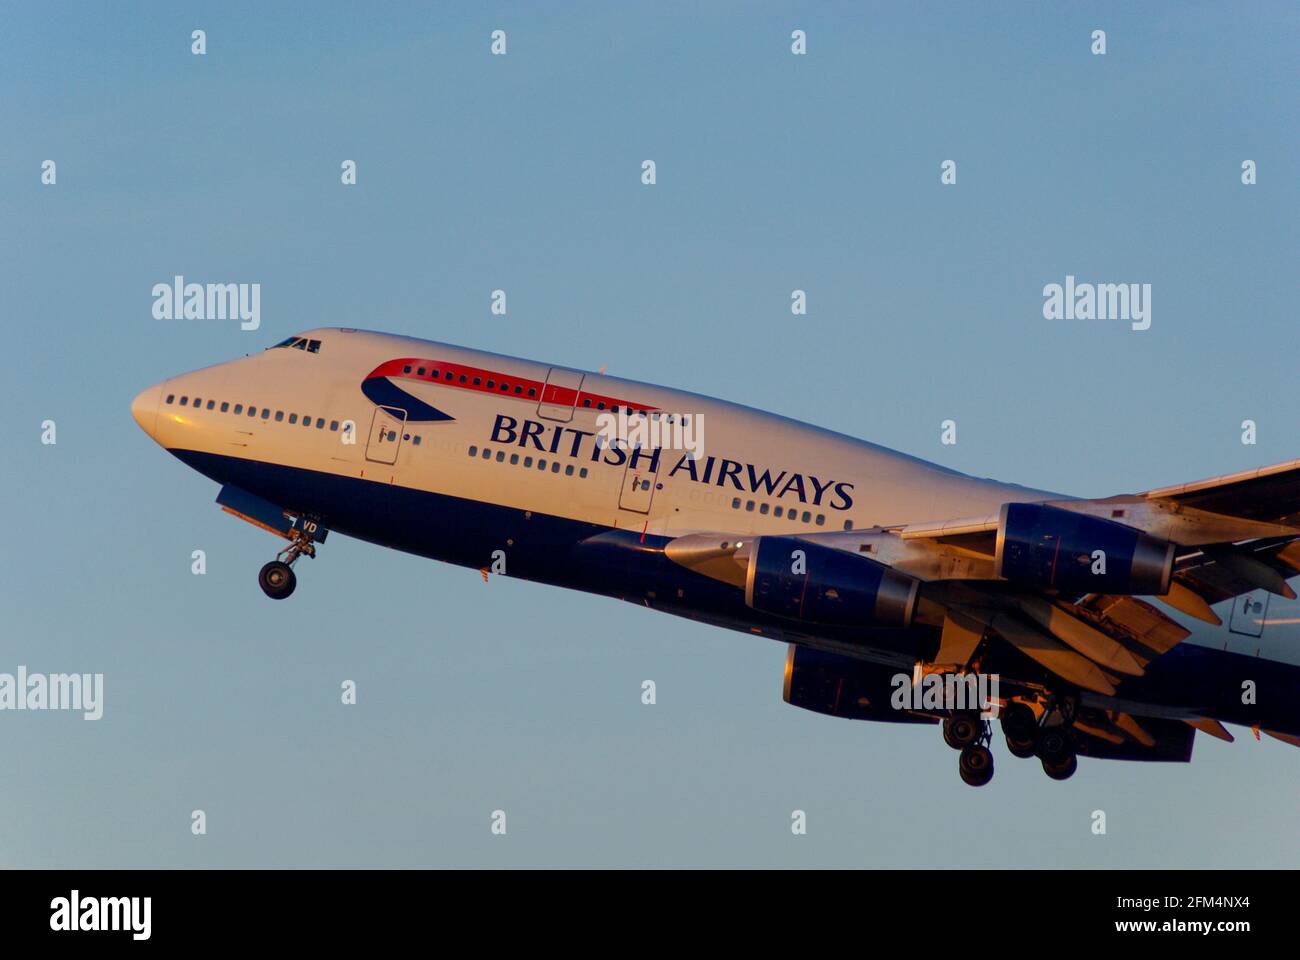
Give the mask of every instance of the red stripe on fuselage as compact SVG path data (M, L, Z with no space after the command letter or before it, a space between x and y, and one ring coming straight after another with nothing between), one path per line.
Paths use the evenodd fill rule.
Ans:
M411 380L519 399L556 405L601 410L617 408L649 413L659 408L614 397L545 384L544 382L451 362L416 358L399 358L382 363L365 378L388 377L397 380ZM450 371L452 379L445 377Z

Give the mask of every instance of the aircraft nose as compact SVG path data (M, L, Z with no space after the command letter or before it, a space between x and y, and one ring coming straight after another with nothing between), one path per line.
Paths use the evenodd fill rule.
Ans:
M153 436L162 387L161 383L148 387L139 393L133 400L131 404L132 416L146 434Z

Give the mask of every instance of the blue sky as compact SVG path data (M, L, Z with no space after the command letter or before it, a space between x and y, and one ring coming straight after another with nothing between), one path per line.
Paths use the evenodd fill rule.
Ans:
M1064 785L1001 752L991 787L966 789L936 731L831 721L781 703L782 646L599 599L435 564L338 537L304 568L292 602L266 602L254 581L277 542L216 509L214 486L158 450L129 417L130 397L165 376L260 349L298 330L330 323L390 330L682 387L791 415L973 473L1089 497L1138 490L1300 457L1295 395L1297 202L1295 54L1300 16L1291 4L728 4L121 5L11 4L0 43L0 291L4 296L6 548L0 552L0 668L105 673L105 717L0 713L11 778L0 796L0 862L15 866L1294 866L1300 754L1277 742L1199 740L1190 766L1090 763ZM152 319L150 288L175 276L262 284L262 327ZM1044 321L1041 288L1065 278L1152 284L1152 329L1133 333L1123 321ZM489 56L489 33L507 30L508 55ZM808 316L790 315L793 289L808 291ZM508 292L508 316L488 312L494 288ZM790 835L794 808L808 811L808 836ZM207 812L208 835L190 835L190 810ZM495 808L508 811L508 836L488 832ZM358 705L339 704L342 680L357 681ZM358 161L357 186L339 184L344 159ZM941 446L939 423L957 421L958 444ZM658 704L640 705L641 680L656 680ZM808 32L808 55L790 55L794 28ZM957 161L957 185L940 186L939 164ZM190 575L193 549L207 551L208 575ZM191 30L207 31L207 55L190 54ZM1241 420L1258 422L1258 444L1240 443ZM642 160L656 160L658 184L640 185ZM1089 53L1092 30L1107 31L1107 55ZM1257 161L1258 184L1240 184L1242 160ZM1089 832L1095 809L1107 811L1108 836ZM43 160L57 161L57 185L40 184ZM57 445L40 444L45 419L57 421Z

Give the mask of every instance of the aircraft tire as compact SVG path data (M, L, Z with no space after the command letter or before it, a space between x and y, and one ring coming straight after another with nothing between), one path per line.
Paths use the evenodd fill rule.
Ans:
M1006 736L1006 742L1007 748L1010 753L1017 758L1026 759L1035 756L1035 745L1033 740L1021 740Z
M970 786L984 786L992 779L994 773L993 756L986 746L973 744L962 749L959 762L959 773L962 780Z
M961 750L976 742L979 738L983 731L983 726L978 716L960 712L943 720L943 733L945 741L952 748Z
M264 565L259 574L259 585L265 594L272 599L285 599L293 593L296 586L296 576L289 565L276 559Z
M1067 780L1078 770L1077 755L1070 753L1064 761L1049 764L1047 760L1042 761L1043 769L1047 776L1055 780Z

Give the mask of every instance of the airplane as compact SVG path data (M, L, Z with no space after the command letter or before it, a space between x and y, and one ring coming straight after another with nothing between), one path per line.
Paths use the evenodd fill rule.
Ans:
M330 531L456 565L598 594L786 643L785 702L839 718L939 725L965 783L982 787L993 777L994 718L1013 757L1038 759L1048 777L1064 781L1077 770L1078 758L1187 762L1197 731L1230 742L1229 722L1300 747L1300 603L1292 583L1300 573L1300 460L1145 492L1085 500L967 475L845 435L695 393L420 339L350 328L317 328L254 354L163 380L133 398L133 419L161 447L220 486L216 501L224 511L283 538L283 548L258 573L262 592L276 600L294 593L296 560L315 557Z

